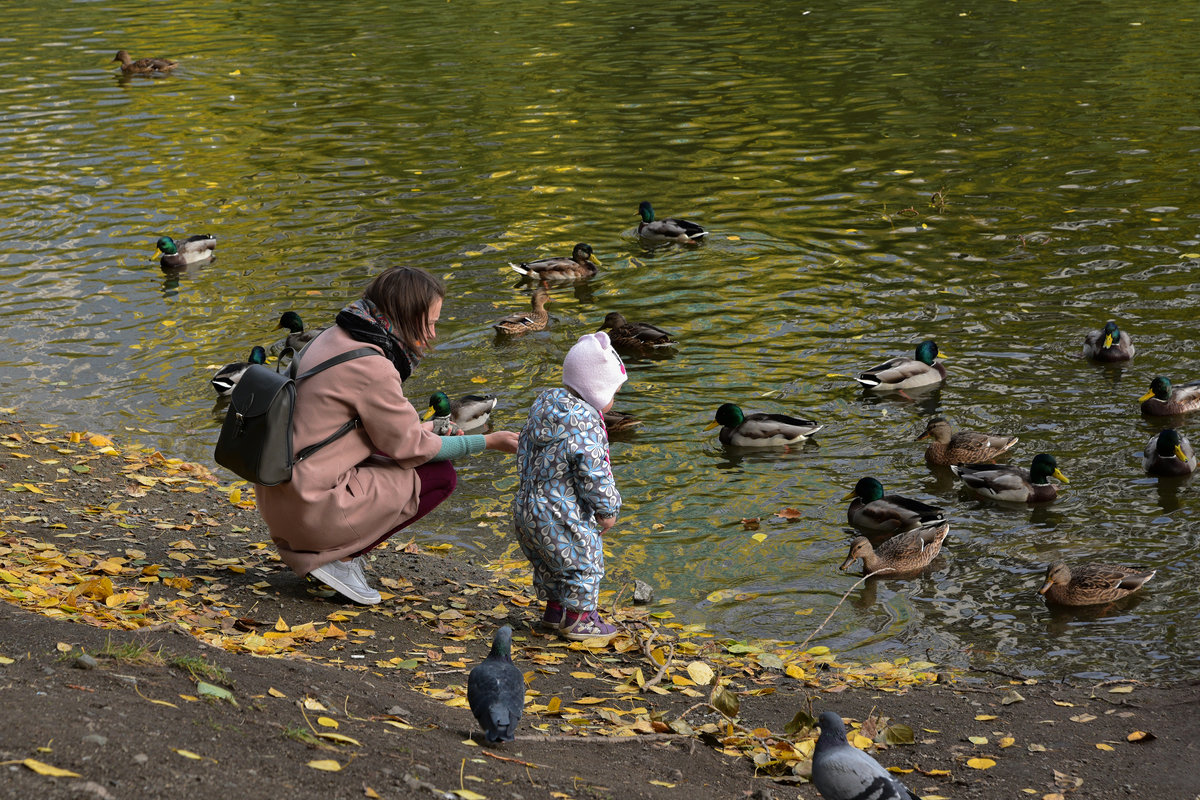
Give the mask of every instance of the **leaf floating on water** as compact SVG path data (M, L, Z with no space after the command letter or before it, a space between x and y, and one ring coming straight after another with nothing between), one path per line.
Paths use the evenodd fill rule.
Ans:
M788 507L776 512L775 515L784 519L791 520L799 519L802 516L800 511L792 507Z

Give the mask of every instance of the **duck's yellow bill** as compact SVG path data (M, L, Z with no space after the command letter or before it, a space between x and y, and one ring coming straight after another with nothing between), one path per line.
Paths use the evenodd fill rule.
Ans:
M1060 470L1056 468L1052 474L1053 477L1064 483L1069 483L1068 479Z
M160 259L164 255L161 249L156 249L154 254L150 260L153 261Z
M704 429L706 431L714 429L721 426L721 422L713 421L707 425Z
M589 261L594 265L598 267L603 266L599 259L593 254L589 256Z
M426 421L432 419L436 412L434 408L432 406L422 414L421 420Z
M1188 458L1180 445L1176 445L1174 449L1175 456L1182 461L1186 462Z
M1139 402L1144 402L1155 396L1154 395L1154 392L1152 391L1139 398Z
M1111 348L1113 342L1113 338L1111 334L1106 334L1105 339L1103 347L1106 349Z

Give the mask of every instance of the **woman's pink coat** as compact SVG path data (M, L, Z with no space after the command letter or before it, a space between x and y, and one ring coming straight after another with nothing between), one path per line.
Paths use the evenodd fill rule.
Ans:
M440 452L441 438L423 429L419 415L403 393L400 374L378 347L380 354L349 360L299 382L293 420L293 453L322 440L355 416L362 420L362 425L294 466L292 480L272 487L256 486L257 505L283 561L302 577L316 567L364 549L411 518L419 505L420 481L414 468ZM298 374L338 354L370 345L352 338L336 325L322 333L305 349Z

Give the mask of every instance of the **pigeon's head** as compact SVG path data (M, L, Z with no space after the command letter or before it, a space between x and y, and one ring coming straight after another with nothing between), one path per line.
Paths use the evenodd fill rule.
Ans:
M510 625L505 625L496 631L493 641L491 652L491 656L502 658L511 662L511 643L513 631Z
M841 716L835 712L825 711L820 714L818 723L821 730L820 739L830 742L837 743L846 743L846 730Z

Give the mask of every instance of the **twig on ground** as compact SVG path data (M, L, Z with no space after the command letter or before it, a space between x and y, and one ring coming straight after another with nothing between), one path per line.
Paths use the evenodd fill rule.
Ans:
M498 760L519 764L526 767L541 768L549 768L548 766L518 759L502 756L487 750L480 750L486 756Z

